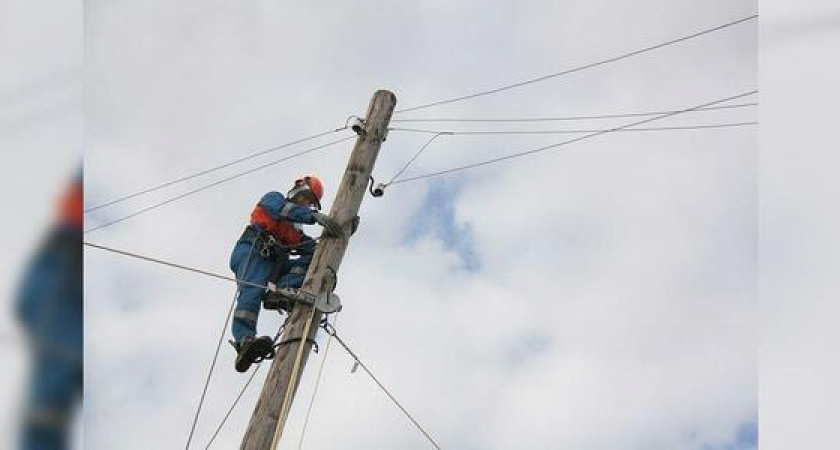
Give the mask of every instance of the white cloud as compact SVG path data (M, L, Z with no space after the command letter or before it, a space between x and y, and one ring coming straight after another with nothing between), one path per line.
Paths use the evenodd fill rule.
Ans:
M755 209L755 141L749 130L616 135L461 175L453 202L457 226L468 227L481 268L476 273L461 271L461 257L432 233L406 244L409 220L421 211L427 190L424 182L393 186L382 199L364 199L362 225L341 267L339 291L346 305L338 327L353 348L446 448L693 448L732 441L740 425L755 419L754 229ZM751 13L753 3L636 2L631 9L600 3L489 8L485 3L413 5L278 5L270 3L209 5L170 3L92 5L93 123L88 161L91 198L105 199L161 181L341 123L348 114L362 112L374 88L395 88L401 107L500 85L646 45ZM87 446L93 448L149 448L183 442L233 288L229 284L87 251ZM550 115L688 107L755 87L755 26L748 26L584 74L421 114L461 116ZM330 199L350 148L345 145L236 181L91 235L88 239L225 273L228 254L259 194L282 188L297 174L315 169L326 181ZM350 359L334 346L309 430L308 448L428 448L423 439L362 373L349 376ZM556 138L462 139L441 137L410 170L416 174L556 142ZM233 351L224 348L198 433L201 445L245 378L232 371ZM394 174L426 138L391 132L375 172L378 179ZM294 448L319 357L312 357L291 418L284 448ZM236 446L259 391L252 389L220 438L218 449ZM715 116L705 113L684 121L712 121L714 117L752 117L744 112ZM266 314L259 327L267 333L279 320Z

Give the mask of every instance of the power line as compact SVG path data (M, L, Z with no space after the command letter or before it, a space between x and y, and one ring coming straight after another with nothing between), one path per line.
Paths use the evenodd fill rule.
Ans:
M217 274L207 271L149 257L126 251L100 245L88 242L83 242L83 245L102 250L158 264L208 276L228 281L232 281L237 283L243 285L265 289L266 286ZM195 429L217 361L223 339L232 313L236 302L236 297L239 291L237 290L226 317L220 338L215 350L211 365L207 375L198 406L192 422L191 428L186 445L186 449L188 449L193 437Z
M218 358L224 337L226 334L231 315L234 309L238 292L237 291L227 313L222 330L222 332L214 352L210 367L203 386L199 402L195 413L193 419L187 441L185 446L185 450L189 450L190 445L193 437L209 386Z
M418 110L457 102L497 93L535 83L549 79L573 73L614 62L665 47L728 28L758 18L757 14L749 16L698 32L678 38L606 59L570 69L542 76L524 81L466 95L449 99L437 101L412 107L402 109L395 111L395 114Z
M137 259L204 275L223 280L235 282L242 285L267 289L264 285L222 275L211 272L134 253L88 242L83 242L83 245ZM217 344L208 374L205 381L200 399L191 427L185 449L189 449L202 408L213 372L217 362L220 350L239 291L237 290L226 317L220 338ZM208 449L236 405L256 374L258 367L245 385L207 445Z
M117 254L159 264L225 280L239 283L239 284L266 289L266 286L241 280L186 266L141 255L135 253L83 241L83 245ZM376 377L370 370L347 345L337 334L333 325L326 323L324 326L325 331L332 337L336 339L348 353L365 371L383 391L400 409L409 419L426 437L436 449L440 450L440 448L431 436ZM241 394L236 399L237 403Z
M403 128L389 128L390 131L412 132L416 133L433 134L435 137L439 135L459 135L463 136L474 135L538 135L545 134L549 135L564 134L579 134L609 131L610 129L581 129L559 130L492 130L470 131L451 131ZM748 122L740 122L713 124L697 125L655 127L624 129L612 130L618 132L640 132L663 131L688 130L695 130L738 127L757 125L758 121L752 121Z
M337 331L333 325L325 322L322 326L327 333L335 339L354 360L371 378L377 385L402 412L421 433L422 433L435 449L440 450L440 447L437 443L426 430L405 408L381 382L338 335Z
M420 148L410 160L397 172L387 184L388 185L394 182L421 154L434 140L442 134L450 134L437 132L422 146ZM403 131L398 129L390 128L390 130L394 130Z
M178 200L227 182L266 168L299 156L343 142L356 138L356 136L350 136L298 152L280 159L256 167L222 179L204 186L189 191L185 193L150 206L130 214L84 231L85 234L113 225L161 207Z
M343 127L332 130L323 132L277 146L253 153L247 156L230 161L207 169L147 188L129 195L118 198L84 210L87 213L133 198L149 193L207 174L217 171L248 160L282 149L341 131L348 127Z
M261 361L257 366L241 389L234 401L226 413L221 422L217 427L205 448L205 450L209 449L214 442L224 425L251 383L262 366Z
M255 287L267 290L267 286L214 273L209 271L198 269L175 263L170 262L155 258L150 257L127 251L92 243L84 241L83 245L133 258L142 260L199 274L240 284L246 286Z
M682 110L660 115L655 117L633 122L622 126L599 131L572 139L534 149L470 164L417 176L396 181L391 184L399 184L470 169L492 164L516 158L533 154L567 145L594 137L662 119L698 109L699 108L721 103L751 95L758 92L756 89L745 93L729 97Z
M240 400L255 377L257 373L262 366L262 361L256 364L257 366L249 378L243 386L232 404L229 408L222 420L214 432L204 450L208 450L215 440L218 435ZM287 315L285 320L278 330L273 340L276 347L278 339L279 339L286 327L291 316Z
M621 118L658 115L673 112L673 110L665 110L663 111L656 111L629 113L621 113L594 115L563 116L557 117L504 118L429 118L407 119L392 119L391 122L414 123L504 123L511 122L515 123L538 122L563 121L576 121ZM751 102L729 105L723 105L697 109L696 111L705 111L729 109L736 109L754 106L758 106L758 102Z
M207 375L193 420L185 449L188 450L193 437L209 386L218 358L224 338L227 332L228 326L241 290L237 288L229 307L215 350L211 365ZM245 278L254 249L256 244L256 240L254 240L249 251L245 264L245 268L241 278Z

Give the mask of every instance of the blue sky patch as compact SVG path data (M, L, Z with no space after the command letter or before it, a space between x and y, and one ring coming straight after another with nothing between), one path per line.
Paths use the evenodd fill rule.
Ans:
M415 212L405 238L406 243L410 244L424 237L430 236L440 240L449 249L458 255L462 263L462 267L469 272L474 272L480 269L479 260L475 250L472 235L468 226L458 226L455 221L454 199L458 196L459 188L455 183L448 181L437 181L431 185L419 210Z
M739 427L731 442L720 445L714 445L706 444L701 448L704 450L756 450L758 447L758 433L757 422L753 420L744 423Z

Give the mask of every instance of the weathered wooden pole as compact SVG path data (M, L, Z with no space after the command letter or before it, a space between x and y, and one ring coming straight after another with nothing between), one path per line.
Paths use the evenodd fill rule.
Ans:
M348 244L352 219L357 216L370 177L382 143L386 136L389 123L396 104L396 96L389 91L379 90L374 95L370 103L364 123L364 133L358 137L329 215L344 226L344 236L337 238L321 237L301 290L316 295L327 292L333 288L334 272L338 270ZM280 347L269 373L241 444L241 450L266 450L276 448L282 434L289 411L311 348L310 340L315 338L321 318L321 313L304 304L295 304L281 341L292 341ZM300 338L307 332L307 339Z

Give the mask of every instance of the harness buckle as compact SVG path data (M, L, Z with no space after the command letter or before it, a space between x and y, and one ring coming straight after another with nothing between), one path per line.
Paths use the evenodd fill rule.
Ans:
M271 256L273 249L277 243L276 238L270 234L266 234L266 236L259 240L260 247L259 252L262 257L267 258Z

